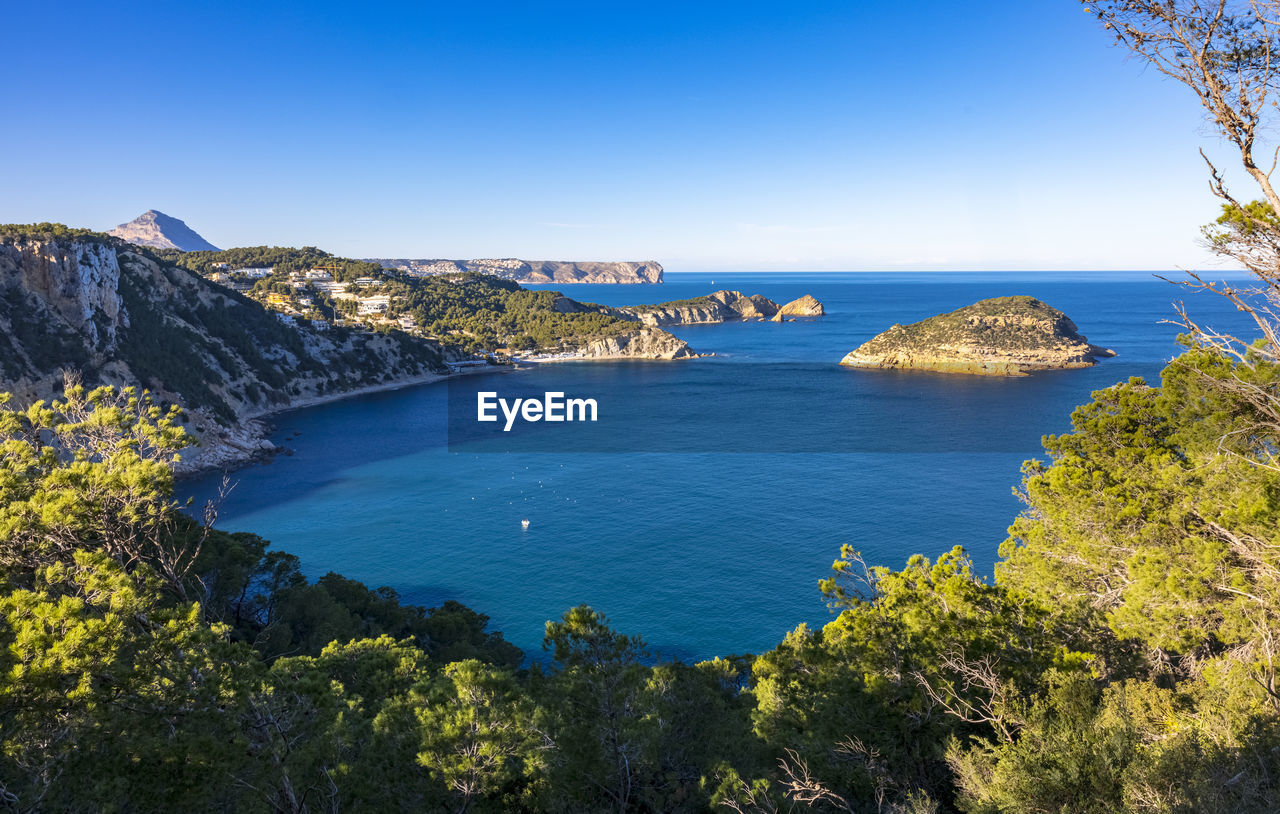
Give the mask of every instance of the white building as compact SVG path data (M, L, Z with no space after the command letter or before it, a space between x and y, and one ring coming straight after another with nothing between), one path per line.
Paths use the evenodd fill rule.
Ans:
M316 281L311 284L319 291L331 296L347 292L350 284L330 281Z
M255 279L260 279L274 274L274 267L247 267L232 270L232 274L240 274Z
M358 314L364 316L384 313L388 310L390 302L390 298L387 294L358 299Z

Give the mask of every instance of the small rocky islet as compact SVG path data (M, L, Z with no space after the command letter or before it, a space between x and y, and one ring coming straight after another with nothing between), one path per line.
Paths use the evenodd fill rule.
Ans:
M759 294L749 296L734 290L719 290L703 297L651 306L637 306L618 309L623 318L634 317L652 327L701 324L716 324L738 321L783 321L783 317L817 317L826 314L823 305L809 294L785 304L780 304Z
M907 325L896 324L846 355L839 364L849 367L900 370L915 370L976 375L1017 376L1036 370L1055 370L1090 367L1100 359L1115 356L1114 351L1091 344L1064 313L1031 296L1008 296L982 300L971 305Z

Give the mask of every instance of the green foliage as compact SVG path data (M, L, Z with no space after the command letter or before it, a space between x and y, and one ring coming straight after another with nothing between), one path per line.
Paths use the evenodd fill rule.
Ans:
M1063 676L1051 675L1050 691L1032 707L1017 742L1006 742L986 752L975 750L965 755L952 755L962 780L962 804L970 811L1061 811L1106 813L1124 809L1123 774L1139 745L1137 731L1125 717L1099 704L1100 692L1089 677L1077 674Z
M204 275L214 273L214 264L227 263L231 269L244 268L274 268L277 274L287 274L293 271L305 271L318 266L332 267L338 281L352 281L361 277L387 278L387 272L378 264L338 257L314 247L293 248L260 246L236 248L219 251L201 251L155 250L156 255L167 262Z
M60 223L43 222L31 224L0 224L0 242L12 243L21 240L60 241L87 243L97 243L114 246L123 245L121 241L106 234L87 229L69 227Z
M79 371L87 369L93 361L85 338L70 330L41 307L18 286L0 293L0 324L8 324L8 330L0 338L11 351L0 360L0 369L7 378L14 379L40 371L65 369ZM17 351L18 346L24 350L24 355Z
M1234 203L1226 203L1222 205L1222 214L1214 221L1220 229L1210 229L1210 234L1214 236L1215 242L1226 242L1232 239L1231 235L1244 236L1251 236L1257 231L1268 230L1273 233L1280 230L1280 220L1269 203L1256 200L1242 206Z
M1161 652L1164 659L1203 658L1240 648L1252 651L1280 625L1280 558L1267 542L1280 533L1280 478L1274 470L1255 464L1250 455L1275 443L1274 429L1256 423L1248 404L1227 398L1212 383L1225 377L1274 382L1277 371L1265 365L1251 370L1203 350L1189 351L1165 369L1163 388L1152 388L1137 380L1094 394L1096 400L1073 413L1073 434L1045 439L1046 447L1055 460L1051 467L1034 461L1026 466L1025 493L1031 509L1010 528L1011 538L1002 548L1001 581L1019 590L1055 599L1075 626L1099 616L1113 637ZM1264 646L1253 666L1270 686L1276 679Z
M401 312L413 316L420 326L439 337L462 336L465 343L476 349L495 350L500 348L531 349L554 349L578 347L590 340L635 330L638 324L611 315L604 309L562 313L554 307L561 295L557 292L524 290L514 281L467 273L434 276L392 283L384 289L397 298Z
M412 698L421 746L416 761L456 799L459 810L468 809L477 798L501 803L493 811L508 811L532 794L527 783L541 774L542 744L534 723L534 705L509 672L499 671L476 660L451 662L437 678L423 686Z
M188 441L175 411L158 408L144 394L70 386L65 402L0 412L0 774L6 806L36 810L101 810L780 811L806 809L856 812L1273 811L1280 802L1280 700L1274 669L1280 609L1280 472L1270 466L1280 439L1253 396L1280 388L1276 369L1193 349L1166 368L1159 389L1136 380L1101 391L1074 413L1072 433L1044 439L1051 461L1027 463L1022 490L1029 507L1012 525L993 583L977 574L963 549L910 558L903 569L870 568L848 547L819 586L838 615L820 631L801 626L768 653L689 665L654 661L641 638L616 632L601 613L581 605L546 626L547 665L520 670L522 654L487 628L487 618L452 601L432 610L403 605L395 592L328 574L310 583L297 560L252 534L214 531L175 511L170 463Z

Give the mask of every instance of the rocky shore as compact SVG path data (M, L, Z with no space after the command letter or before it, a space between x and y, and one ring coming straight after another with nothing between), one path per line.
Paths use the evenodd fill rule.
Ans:
M235 469L269 459L289 450L270 441L269 437L275 428L269 418L279 413L316 406L357 396L400 389L444 381L461 376L510 370L510 366L488 366L466 369L450 374L430 373L326 395L314 395L298 398L283 406L246 415L233 426L227 427L202 415L191 416L200 445L183 450L181 459L173 469L180 478L188 478L215 471Z

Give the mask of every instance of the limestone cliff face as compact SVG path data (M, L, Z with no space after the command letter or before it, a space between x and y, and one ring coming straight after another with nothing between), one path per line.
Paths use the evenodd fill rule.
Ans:
M667 360L689 358L697 356L689 347L687 343L660 329L645 327L635 331L601 339L592 342L582 349L578 357L584 359L644 359Z
M640 306L618 309L635 317L647 325L660 326L710 324L769 317L778 310L777 304L759 295L749 297L738 291L720 290L706 296L692 300L658 304L653 306Z
M663 282L663 267L655 261L613 262L542 261L514 259L439 260L423 259L384 259L369 259L385 268L395 269L422 276L467 272L480 273L524 283L538 284L553 283L657 284Z
M132 221L118 226L108 234L139 246L186 251L218 251L217 247L210 243L189 227L181 220L164 214L155 210L149 210Z
M719 324L731 319L739 319L738 314L727 311L721 303L710 302L688 305L659 305L643 309L621 309L623 318L637 319L644 324L652 327L709 324Z
M1116 355L1112 351L1089 344L1066 314L1026 295L990 299L906 326L895 325L845 356L840 364L853 367L927 370L937 372L988 375L1022 375L1031 370L1064 369L1092 366L1098 359Z
M92 346L106 350L113 347L122 315L122 304L118 288L120 268L115 251L102 244L61 242L51 239L19 242L15 241L0 242L0 289L12 291L40 301L66 326L82 334Z

